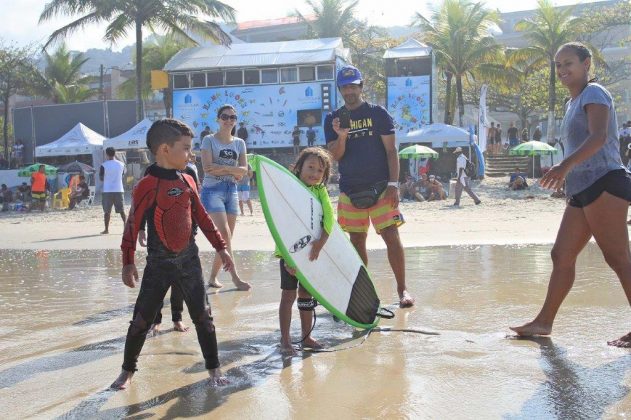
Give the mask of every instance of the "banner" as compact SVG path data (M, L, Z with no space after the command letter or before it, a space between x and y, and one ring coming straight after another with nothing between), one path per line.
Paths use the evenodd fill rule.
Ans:
M486 100L488 85L484 84L481 88L480 97L479 111L478 126L478 143L480 150L485 151L487 147L487 134L488 120L487 113Z
M397 134L404 134L421 128L422 126L430 123L430 109L431 105L430 92L430 76L387 77L387 110L393 117Z

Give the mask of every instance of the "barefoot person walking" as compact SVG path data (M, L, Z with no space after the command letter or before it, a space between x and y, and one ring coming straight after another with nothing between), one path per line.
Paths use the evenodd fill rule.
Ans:
M625 171L620 156L617 135L616 113L611 94L601 86L587 79L591 63L591 52L581 43L567 43L559 49L555 58L556 72L563 85L568 88L571 98L566 105L566 110L561 129L564 142L569 150L566 158L543 176L540 182L543 187L554 189L562 186L565 179L568 202L552 252L553 268L544 305L533 321L511 329L521 336L550 335L557 312L573 285L577 256L593 235L609 266L614 270L622 285L628 299L631 304L631 260L628 231L626 227L627 212L631 198L631 175ZM631 333L607 344L622 347L631 347Z

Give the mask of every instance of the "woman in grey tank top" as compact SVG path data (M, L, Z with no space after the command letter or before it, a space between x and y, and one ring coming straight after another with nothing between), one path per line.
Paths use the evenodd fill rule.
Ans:
M566 105L566 112L562 125L562 139L566 145L567 157L543 176L540 183L543 187L554 189L562 187L565 180L568 202L552 252L553 270L550 278L547 295L542 308L533 321L511 329L521 336L550 335L557 312L573 285L577 256L593 235L607 262L617 275L631 304L631 257L626 219L631 198L631 178L622 165L617 136L616 112L610 93L600 85L587 81L591 62L591 52L581 43L567 43L558 50L555 57L556 73L563 85L568 88L571 98ZM631 347L631 332L616 340L608 341L609 346Z
M213 135L206 136L202 141L201 153L204 176L201 194L201 201L226 242L228 250L232 256L231 241L239 211L238 206L237 183L247 172L246 150L245 141L234 136L238 117L235 108L230 105L224 105L217 111L217 121L220 129ZM223 286L217 279L222 264L221 257L215 255L208 286L219 288ZM240 290L247 290L251 288L250 284L240 279L235 264L230 272L234 284Z

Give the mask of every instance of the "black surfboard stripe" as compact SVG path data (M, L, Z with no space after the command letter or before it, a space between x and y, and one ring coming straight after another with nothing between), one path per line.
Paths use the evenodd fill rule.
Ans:
M354 283L346 312L348 317L362 324L372 324L376 317L380 302L373 284L364 266L362 266L359 271Z

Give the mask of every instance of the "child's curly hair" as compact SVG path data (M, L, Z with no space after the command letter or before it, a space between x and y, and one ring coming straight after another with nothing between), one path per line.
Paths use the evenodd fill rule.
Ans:
M326 150L322 148L318 147L308 147L301 152L297 159L296 163L294 164L292 172L300 179L300 173L305 162L308 157L313 156L317 157L320 161L324 168L324 172L322 182L322 184L326 184L328 181L330 175L332 162L330 153Z

